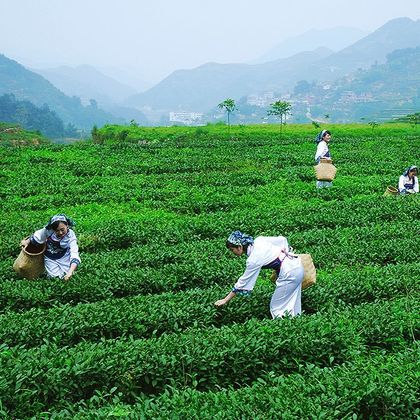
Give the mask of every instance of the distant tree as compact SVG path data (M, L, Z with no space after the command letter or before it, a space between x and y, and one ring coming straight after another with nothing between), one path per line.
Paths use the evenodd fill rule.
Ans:
M289 102L281 101L276 101L270 105L271 109L268 110L267 113L268 116L274 115L276 117L280 119L280 125L281 131L283 125L286 121L287 114L291 114L290 113L292 106Z
M375 121L370 121L369 123L368 121L368 126L369 124L372 129L373 130L380 125L379 124L379 123Z
M313 121L311 121L313 126L318 129L320 128L320 124L318 122L311 120Z
M229 136L230 134L230 114L237 110L237 107L234 100L229 98L218 104L218 108L219 108L226 111L227 115L228 129Z
M416 113L407 116L407 120L413 127L420 123L420 113Z
M95 143L102 144L102 138L96 125L94 125L91 131L92 141Z
M126 140L126 139L129 134L129 130L125 129L124 129L119 132L118 131L117 138L118 140L122 142Z
M66 137L71 137L76 138L74 137L79 137L79 133L77 129L72 123L68 123L65 128L65 133L64 133Z

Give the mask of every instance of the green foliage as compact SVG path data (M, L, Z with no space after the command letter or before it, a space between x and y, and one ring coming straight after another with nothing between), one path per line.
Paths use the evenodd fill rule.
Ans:
M222 110L226 111L227 115L227 120L229 133L230 135L230 116L236 109L237 111L237 107L234 100L229 98L218 104L218 108L222 109Z
M419 123L420 125L420 112L416 112L418 113L411 114L401 117L396 120L399 122L405 122L411 124L413 127L418 125Z
M12 124L0 122L0 146L24 147L29 146L40 146L38 145L49 143L49 140L47 139L38 132L36 132L25 130L20 126L16 124Z
M252 387L205 392L189 389L168 391L153 399L139 399L135 405L123 404L122 393L100 393L78 407L72 406L54 414L51 418L55 419L71 417L77 419L115 417L122 416L129 419L146 418L170 418L179 417L188 419L201 418L209 419L242 418L264 419L281 417L289 419L313 417L320 418L393 418L415 419L419 415L417 386L418 380L416 373L420 354L418 348L391 355L378 352L368 358L360 357L353 363L331 368L319 368L311 365L297 373L286 376L277 376L273 372L265 378L260 378ZM405 380L399 381L402 376Z
M289 102L281 101L276 101L270 105L271 108L267 111L267 115L270 116L272 115L280 119L280 127L282 128L283 124L285 124L287 116L290 113L292 106Z
M313 169L314 125L292 126L279 141L277 125L231 127L232 138L226 138L225 126L149 128L134 126L106 126L92 129L92 142L64 145L40 144L36 147L1 147L0 290L0 414L6 418L100 418L120 416L131 418L268 418L280 413L286 418L365 418L386 417L415 418L418 408L419 263L416 258L420 213L417 196L383 197L387 185L395 185L402 170L419 157L418 135L408 123L381 124L373 130L368 124L347 126L329 125L335 136L331 146L338 171L332 190L316 191ZM250 298L236 298L226 306L218 309L212 303L225 295L243 271L245 259L232 258L224 243L227 235L236 228L257 236L284 234L298 253L311 253L317 268L317 285L302 292L302 316L271 321L268 308L273 288L263 271ZM19 251L20 240L45 224L51 214L63 211L75 218L82 262L71 281L19 279L11 267ZM2 145L13 136L34 135L0 124Z
M73 127L65 127L63 121L59 118L55 112L51 111L47 105L43 105L40 109L28 101L19 101L12 95L4 95L0 97L0 121L14 123L19 125L28 130L36 130L43 133L43 135L50 137L60 137L77 135L77 133Z
M419 337L417 330L414 337L411 325L418 325L420 304L414 300L401 299L387 304L363 305L356 310L279 320L251 320L243 324L220 328L192 329L180 334L169 334L156 339L136 340L129 338L117 340L107 340L97 343L84 342L72 348L61 347L56 344L47 342L38 348L31 349L3 346L0 355L0 366L3 377L0 388L6 407L15 407L14 412L17 416L33 415L35 410L62 408L64 396L68 402L91 398L95 389L102 391L115 387L123 393L125 402L130 402L132 393L156 394L172 388L184 389L188 387L203 391L243 385L265 377L271 372L295 373L304 366L331 367L354 361L363 353L366 346L393 351L401 351Z

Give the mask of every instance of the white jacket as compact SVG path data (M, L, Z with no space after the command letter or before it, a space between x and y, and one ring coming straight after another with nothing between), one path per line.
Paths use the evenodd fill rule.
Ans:
M315 161L319 162L318 161L319 159L325 157L330 157L328 145L324 140L323 140L318 143L318 144L315 156Z
M258 236L260 237L255 238L254 243L248 247L247 252L248 257L246 263L246 268L244 273L237 281L234 286L234 289L251 291L254 287L260 271L262 267L269 264L279 257L282 260L285 256L282 250L288 251L289 246L286 238L282 236L272 237Z
M70 261L76 260L80 263L79 249L76 236L73 230L69 228L68 233L64 237L59 240L60 247L64 249L68 249L66 256L69 252L70 256ZM48 237L52 237L53 240L57 240L57 239L53 230L48 230L45 228L41 228L43 229L38 230L32 235L31 239L35 240L38 243L42 244L47 241Z
M399 179L399 183L398 188L400 192L401 192L406 189L405 184L412 184L412 180L410 180L408 176L401 175ZM416 176L414 176L414 185L412 189L406 190L410 192L414 191L416 193L420 192L419 191L419 184L418 177Z

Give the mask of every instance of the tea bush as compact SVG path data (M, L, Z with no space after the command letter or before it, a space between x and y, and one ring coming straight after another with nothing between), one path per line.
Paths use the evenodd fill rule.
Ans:
M231 127L231 138L223 126L154 128L106 126L97 131L102 144L86 141L69 145L39 144L14 147L10 142L1 146L0 171L0 414L5 418L254 418L281 417L286 418L415 418L419 416L418 369L420 208L417 196L382 196L388 185L395 185L404 168L419 161L420 142L416 129L404 124L381 125L373 131L367 125L330 126L333 136L330 149L338 171L331 190L316 190L314 174L315 130L311 125L286 126L281 135L276 126ZM285 235L297 253L311 253L317 269L317 285L302 292L302 316L271 321L268 307L273 288L266 273L262 273L250 298L237 298L220 309L212 304L227 293L244 269L244 260L233 258L224 245L229 232L238 229L253 235ZM69 282L41 278L33 280L20 279L11 269L22 238L43 226L52 214L64 212L75 219L82 263Z

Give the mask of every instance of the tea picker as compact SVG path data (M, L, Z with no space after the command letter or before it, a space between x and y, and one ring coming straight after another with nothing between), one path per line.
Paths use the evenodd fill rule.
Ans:
M270 311L273 318L281 317L287 313L293 316L297 315L301 313L301 292L302 282L304 278L304 270L301 258L289 252L289 247L287 239L283 236L273 237L261 236L254 238L239 231L235 231L228 238L226 244L227 248L237 256L245 255L247 256L245 272L237 281L232 289L226 297L215 302L215 306L222 306L228 302L237 295L248 295L252 292L261 269L273 269L277 272L276 287L271 299L270 306Z
M315 161L319 164L315 168L316 175L317 179L316 186L318 188L327 188L332 186L332 181L334 178L336 173L336 169L334 165L332 165L332 160L328 145L331 139L331 132L328 130L322 130L317 136L315 140L317 144L317 148L315 156Z
M74 224L73 220L63 214L57 214L50 218L50 219L45 227L34 232L31 237L21 241L21 246L25 248L41 246L45 244L44 261L45 268L48 277L58 277L65 280L69 280L80 263L80 259L78 245L76 236L74 232L71 228Z
M413 165L406 169L399 179L398 190L400 194L409 194L418 193L419 191L418 170L417 166Z

